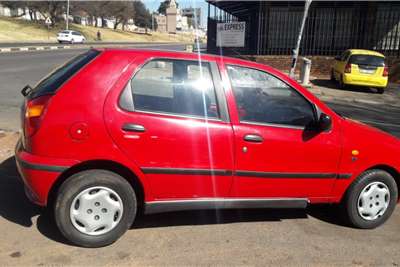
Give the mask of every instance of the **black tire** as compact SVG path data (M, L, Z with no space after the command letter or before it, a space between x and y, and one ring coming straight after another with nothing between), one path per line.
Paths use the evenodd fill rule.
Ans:
M335 81L334 72L332 68L330 75L330 79L331 81Z
M343 202L346 213L347 218L350 224L355 227L365 229L372 229L377 227L381 225L390 217L394 210L398 199L398 188L396 183L393 177L387 172L382 170L377 169L373 169L365 172L358 177L352 184L349 188L347 192ZM358 213L359 198L361 191L373 182L380 182L386 185L389 190L390 194L390 198L388 206L385 212L379 217L375 219L371 220L366 220Z
M338 82L340 90L341 89L346 89L346 85L343 81L343 77L341 76L340 75Z
M88 247L100 247L108 245L114 242L122 236L131 226L136 216L137 208L137 202L135 193L130 184L123 178L117 174L109 171L96 169L79 172L73 175L62 184L58 191L54 207L54 214L56 223L60 231L66 239L79 246ZM123 210L122 215L117 225L108 232L100 235L92 235L86 234L80 231L74 226L70 217L70 208L75 197L84 190L95 186L99 186L111 189L119 196L122 202Z
M384 92L384 88L376 88L377 90L378 95L379 94L383 94Z

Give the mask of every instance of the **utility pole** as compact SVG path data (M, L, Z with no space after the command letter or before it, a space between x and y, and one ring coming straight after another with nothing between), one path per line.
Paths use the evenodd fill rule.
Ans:
M292 78L296 77L295 76L295 70L297 62L300 46L303 32L307 16L308 16L308 11L311 4L312 0L306 0L305 3L305 5L304 12L300 29L299 34L297 40L296 46L293 52L292 64L291 67L289 75Z
M70 4L70 0L67 0L67 6L66 21L66 30L70 29L69 28L69 14Z

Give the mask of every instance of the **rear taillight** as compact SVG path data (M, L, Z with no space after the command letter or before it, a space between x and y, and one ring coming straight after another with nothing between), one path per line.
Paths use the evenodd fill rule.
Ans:
M388 77L389 73L388 67L386 66L385 65L383 72L383 77Z
M46 95L34 99L29 101L27 101L25 109L24 122L24 128L25 136L28 137L32 136L40 127L41 122L47 106L51 97L51 95Z
M349 64L346 64L344 71L344 73L351 73L351 64L347 63Z

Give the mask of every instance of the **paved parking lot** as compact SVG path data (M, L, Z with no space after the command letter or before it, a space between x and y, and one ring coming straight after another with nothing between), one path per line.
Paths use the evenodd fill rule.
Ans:
M130 230L116 244L100 249L85 249L72 246L65 241L56 229L50 216L30 203L24 196L22 185L15 171L14 159L10 153L0 165L0 266L10 265L21 266L54 266L69 265L92 266L109 265L156 266L173 265L185 266L192 265L263 266L267 265L280 266L284 265L315 266L398 266L400 262L400 209L398 208L392 217L384 226L374 230L360 230L347 227L344 223L337 208L328 206L318 206L303 210L253 210L177 212L140 217ZM1 145L16 140L15 134L0 138Z
M263 266L267 265L334 266L400 266L400 206L395 212L392 217L384 226L374 230L359 230L348 227L341 218L338 208L334 206L316 206L303 210L251 210L178 212L139 217L137 221L127 233L116 243L108 247L99 249L84 249L70 245L58 232L49 213L29 203L23 192L23 187L15 168L13 149L18 136L17 103L19 99L19 93L15 92L28 78L34 80L46 69L35 69L17 64L11 57L6 59L16 68L14 73L9 73L4 69L0 70L0 86L1 92L0 124L8 130L0 133L0 266L38 266L83 265L89 266L108 265L156 266L165 265L228 265ZM400 87L392 84L384 95L378 95L373 91L355 88L340 91L329 80L314 80L313 92L334 109L343 114L378 127L400 137ZM61 59L46 55L54 66ZM10 85L15 78L19 84L14 88L5 87ZM71 57L73 52L61 54L61 58ZM33 60L40 60L38 56L31 55ZM12 96L10 101L6 97Z

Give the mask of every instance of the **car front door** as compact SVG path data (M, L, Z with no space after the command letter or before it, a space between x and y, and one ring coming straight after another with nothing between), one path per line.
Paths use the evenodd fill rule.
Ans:
M317 132L306 128L315 120L317 110L309 100L296 90L280 79L264 71L235 65L228 65L226 68L236 104L237 115L233 123L235 139L235 173L232 191L232 197L270 197L293 198L324 198L330 195L334 181L337 176L338 163L340 155L340 144L338 127L334 124L330 130L325 132Z
M227 115L227 109L220 82L219 73L215 62L200 62L195 60L161 59L152 60L134 63L142 66L126 86L120 98L119 108L114 108L113 102L108 105L113 110L106 111L107 123L114 141L141 169L151 186L151 192L155 199L184 199L224 197L228 196L232 180L233 158L233 131Z

